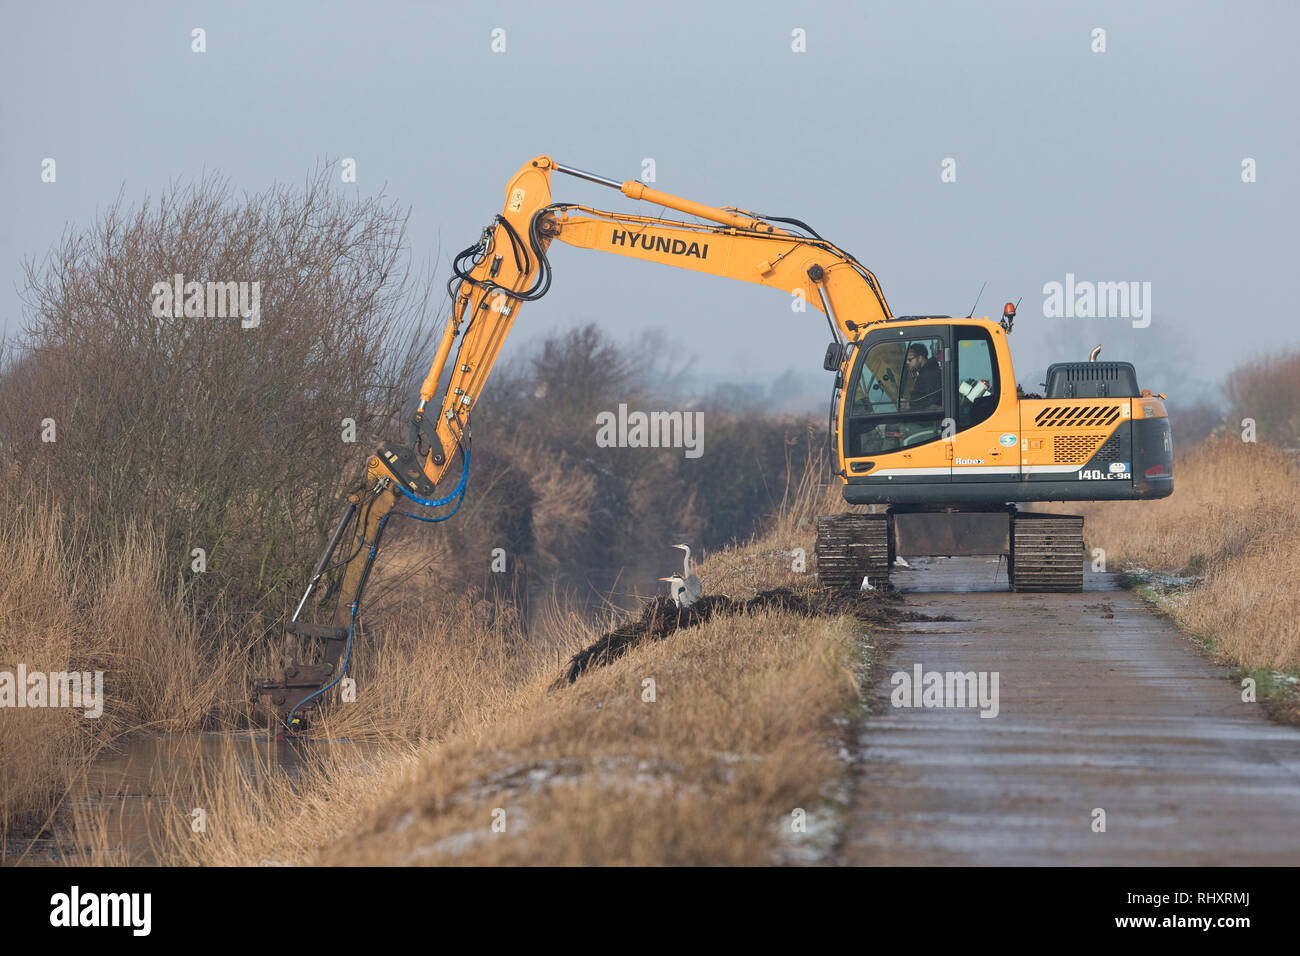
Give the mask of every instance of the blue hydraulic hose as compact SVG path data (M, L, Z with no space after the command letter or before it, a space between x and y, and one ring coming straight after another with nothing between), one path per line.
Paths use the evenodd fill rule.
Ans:
M346 673L354 637L358 604L355 600L350 607L350 619L347 642L344 657L336 677L328 683L302 700L290 711L285 720L286 727L292 730L294 715L307 703L334 687L343 677ZM376 532L376 541L382 532L384 526L390 516L386 515L380 519ZM370 548L368 561L373 561L377 548L377 543Z
M439 517L427 517L404 512L399 513L411 518L429 523L437 523L447 520L456 514L463 502L469 472L470 456L468 449L463 449L464 462L461 476L455 489L451 494L444 498L438 499L427 499L419 496L406 489L399 482L393 482L395 486L407 497L419 504L428 507L434 507L444 505L454 500L456 501L455 507L447 514Z
M285 727L292 730L294 717L298 710L316 697L330 689L338 683L346 672L346 668L349 661L353 640L357 607L355 603L351 606L351 618L349 626L347 643L343 663L336 678L298 703L290 712L285 721Z
M433 523L445 521L455 515L463 502L468 478L470 455L468 449L462 449L464 461L461 476L455 489L449 496L439 499L427 499L414 494L401 486L397 481L392 484L405 495L422 506L435 507L456 501L455 507L446 515L438 517L426 517L403 512L398 513L417 520ZM334 687L346 673L354 638L358 603L354 601L350 608L350 620L344 657L337 676L331 681L298 703L288 714L285 721L286 727L292 729L292 722L297 711L309 702ZM385 515L377 525L376 539L391 515ZM373 561L377 550L376 544L369 551L368 561Z

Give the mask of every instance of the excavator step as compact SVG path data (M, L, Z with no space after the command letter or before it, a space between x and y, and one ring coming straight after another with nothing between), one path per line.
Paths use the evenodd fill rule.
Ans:
M1014 516L1011 567L1011 587L1018 592L1081 592L1083 580L1083 517L1024 512Z
M888 586L888 576L893 556L888 514L845 514L818 516L815 552L820 584L836 590L860 590L865 577L871 586L883 589Z

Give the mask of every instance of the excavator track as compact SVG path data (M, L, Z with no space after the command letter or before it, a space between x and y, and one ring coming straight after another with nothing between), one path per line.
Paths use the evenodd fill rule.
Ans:
M893 557L889 517L885 514L859 514L848 513L818 516L815 551L820 584L836 590L860 590L865 577L872 587L885 588L888 584L888 575Z
M1012 521L1013 538L1010 565L1010 577L1013 590L1019 592L1081 592L1083 580L1083 517L1026 512L1016 514Z

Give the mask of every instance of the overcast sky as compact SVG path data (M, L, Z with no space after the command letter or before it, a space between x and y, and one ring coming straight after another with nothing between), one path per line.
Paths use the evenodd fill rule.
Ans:
M879 278L895 313L966 313L986 280L980 315L1023 296L1012 346L1020 382L1032 388L1052 360L1081 358L1099 342L1105 358L1133 360L1143 384L1179 398L1216 384L1237 361L1300 343L1290 305L1296 250L1300 7L1292 3L685 3L109 2L35 3L0 0L0 318L8 331L18 328L20 261L44 254L67 225L86 225L122 190L132 202L207 171L220 171L241 191L301 180L319 161L355 157L360 192L385 191L411 214L410 240L417 260L448 255L470 243L502 205L506 180L536 153L619 179L637 178L646 157L655 160L657 188L698 200L800 218L859 257ZM818 374L828 332L819 313L792 314L787 296L771 290L556 245L552 292L520 313L519 340L596 320L621 339L659 327L719 378L767 382L789 369ZM1129 318L1044 318L1044 285L1068 274L1087 281L1151 283L1151 325L1137 330ZM556 176L555 198L654 214L606 189ZM41 182L44 158L57 160L57 182ZM195 27L206 30L206 53L190 51ZM493 29L505 30L505 53L492 52ZM1257 182L1241 181L1246 158L1254 159ZM792 50L794 30L804 30L806 53ZM955 160L955 182L940 178L947 158ZM1105 52L1094 52L1096 28L1105 29Z

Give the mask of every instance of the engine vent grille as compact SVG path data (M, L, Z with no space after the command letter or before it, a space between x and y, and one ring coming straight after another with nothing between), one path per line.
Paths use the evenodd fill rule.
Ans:
M1115 366L1102 363L1089 363L1090 366L1074 367L1066 367L1061 370L1068 381L1111 381L1118 380L1121 370Z
M1083 464L1090 460L1106 440L1106 435L1058 435L1053 437L1053 459L1056 464Z
M1117 404L1102 404L1081 406L1056 406L1045 408L1036 414L1035 423L1041 427L1096 427L1114 424L1120 418L1121 406Z
M1123 362L1074 362L1070 363L1056 363L1049 366L1045 383L1045 394L1050 399L1077 398L1098 398L1135 397L1139 395L1136 373L1131 363Z
M1112 435L1100 448L1095 454L1108 461L1112 461L1118 459L1120 452L1120 443L1118 435Z

